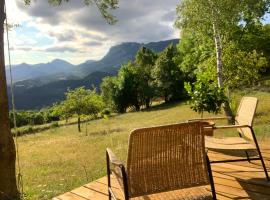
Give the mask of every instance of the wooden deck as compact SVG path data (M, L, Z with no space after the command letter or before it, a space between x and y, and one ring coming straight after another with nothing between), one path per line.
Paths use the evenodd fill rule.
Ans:
M211 164L212 168L217 196L218 199L223 200L233 199L236 200L250 199L259 200L270 200L270 182L266 182L265 176L259 161L254 161L251 163L245 162L229 163L225 163ZM54 198L52 200L108 200L107 191L107 181L106 176L95 181L78 188ZM261 144L261 148L264 159L270 175L270 143ZM234 157L219 153L209 152L210 158L211 160L228 159ZM119 200L122 200L121 192L117 183L114 179L112 184Z

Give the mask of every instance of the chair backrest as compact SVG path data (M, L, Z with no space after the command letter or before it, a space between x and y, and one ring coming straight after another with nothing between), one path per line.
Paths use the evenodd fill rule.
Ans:
M258 102L258 99L255 97L243 97L239 105L235 119L236 124L239 125L247 125L252 126L254 117L256 110ZM242 134L249 139L253 140L253 137L250 129L248 128L240 128L239 127L238 132Z
M135 130L130 134L128 151L127 166L127 174L129 193L129 197L133 197L184 188L209 184L209 179L206 162L205 146L204 142L203 123L199 122L189 122L185 123L139 129Z

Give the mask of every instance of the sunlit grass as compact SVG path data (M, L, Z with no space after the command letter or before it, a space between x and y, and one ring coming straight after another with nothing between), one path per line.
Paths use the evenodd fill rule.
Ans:
M54 196L71 190L75 188L105 175L105 151L106 147L112 148L117 155L123 160L125 160L129 132L133 129L141 127L181 122L191 118L197 118L201 116L193 112L186 103L175 103L173 104L156 106L147 111L133 112L114 116L108 120L102 119L92 121L82 125L82 133L78 133L76 124L48 130L34 135L27 135L19 138L19 154L23 176L24 190L27 199L49 199ZM260 138L264 138L270 135L270 94L261 92L253 93L249 95L258 97L260 102L255 120L255 129ZM233 97L238 101L243 94L239 93ZM205 118L210 115L204 114Z

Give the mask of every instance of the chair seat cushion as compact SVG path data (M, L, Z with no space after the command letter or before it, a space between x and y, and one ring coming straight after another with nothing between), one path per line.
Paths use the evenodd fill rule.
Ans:
M213 137L205 136L205 147L209 149L215 149L234 150L252 150L256 149L255 145L254 145L250 143L244 139L239 137L235 137L217 138Z
M188 188L177 190L152 194L138 197L130 198L133 200L212 200L212 193L204 186L198 186L196 187Z

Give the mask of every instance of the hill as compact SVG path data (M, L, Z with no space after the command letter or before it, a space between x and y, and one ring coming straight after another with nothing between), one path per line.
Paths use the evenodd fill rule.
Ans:
M142 46L144 46L156 52L160 52L170 44L176 45L179 41L178 39L156 42L145 44L131 42L118 45L111 47L107 54L99 61L95 61L89 60L84 63L77 66L68 65L68 63L60 60L56 60L52 62L55 65L48 67L48 64L44 65L37 65L38 72L48 69L56 67L56 65L62 62L66 64L57 71L61 71L60 69L66 69L66 71L62 73L56 73L57 69L49 76L44 75L34 79L30 79L16 82L14 86L15 99L16 109L39 109L43 107L49 106L58 101L62 100L68 88L73 89L77 87L85 86L86 88L99 87L100 84L103 78L107 76L112 76L116 75L121 65L129 61L134 59L137 52ZM10 88L8 88L9 99L10 97ZM41 66L47 68L41 70ZM29 66L30 69L34 68L33 66ZM22 74L30 73L29 71Z
M12 70L13 80L15 82L27 80L32 79L37 79L41 77L49 77L53 76L58 78L59 79L65 79L75 67L75 66L71 64L66 61L60 59L56 59L48 63L44 63L36 64L32 65L24 63L17 65L12 66ZM10 77L9 70L6 70L6 75L8 83L10 82ZM49 78L50 81L53 78ZM46 84L46 79L44 80Z

